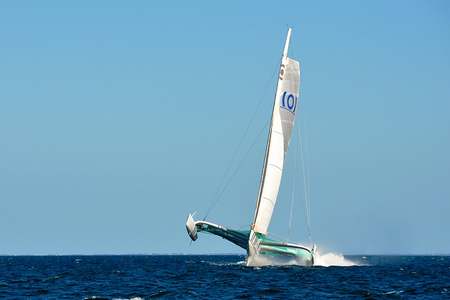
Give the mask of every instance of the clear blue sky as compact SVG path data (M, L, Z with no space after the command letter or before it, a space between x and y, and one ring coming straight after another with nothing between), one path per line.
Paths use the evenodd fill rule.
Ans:
M245 152L269 118L276 72L288 24L294 28L290 54L302 62L302 100L297 124L304 130L305 156L310 171L313 238L324 249L346 253L450 253L450 11L449 1L297 1L247 2L137 1L133 2L89 1L68 3L8 1L0 5L0 254L191 253L244 253L220 238L204 236L190 246L184 225L187 214L196 210L201 217L211 202L234 150L252 115L257 114L239 156ZM234 228L245 228L251 223L266 137L261 137L209 219ZM276 235L287 236L292 168L287 167L271 229ZM298 195L292 239L306 242L303 198Z

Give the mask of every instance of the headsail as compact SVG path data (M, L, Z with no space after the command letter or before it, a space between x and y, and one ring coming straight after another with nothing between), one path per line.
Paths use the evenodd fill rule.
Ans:
M276 202L283 171L283 166L285 157L291 137L292 128L294 124L295 114L299 98L300 72L300 66L298 61L291 59L287 56L291 32L289 28L281 63L271 122L265 156L263 168L255 213L252 229L256 232L267 234L268 228Z

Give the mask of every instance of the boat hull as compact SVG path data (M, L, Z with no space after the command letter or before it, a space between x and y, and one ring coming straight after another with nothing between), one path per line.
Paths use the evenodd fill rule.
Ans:
M246 266L289 265L310 266L314 266L314 255L312 250L297 244L277 242L268 238L261 234L252 232L250 235L248 251L248 255L246 261Z
M276 241L269 238L263 234L248 230L234 230L206 221L195 221L190 214L186 222L186 227L188 234L193 241L197 240L199 232L209 233L221 237L246 250L247 251L246 266L290 265L311 266L314 264L313 249L309 249L299 244L287 243Z

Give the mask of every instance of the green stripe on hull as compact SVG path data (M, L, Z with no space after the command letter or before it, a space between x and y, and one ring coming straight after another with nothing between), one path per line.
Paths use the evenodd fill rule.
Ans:
M255 233L259 244L258 249L257 255L270 257L287 261L292 260L299 262L303 265L309 266L314 264L314 260L312 252L308 249L299 245L292 244L279 242L271 239L264 235L260 233Z
M270 255L276 256L283 255L298 257L302 257L306 259L308 259L312 256L310 251L302 249L295 248L283 246L272 246L260 245L260 247L259 254Z

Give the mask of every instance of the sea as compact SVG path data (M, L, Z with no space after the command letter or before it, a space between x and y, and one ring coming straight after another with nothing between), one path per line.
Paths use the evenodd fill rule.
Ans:
M5 299L166 299L298 299L302 298L311 299L332 298L353 299L450 299L450 256L345 256L333 254L325 254L317 259L317 266L311 267L292 266L246 267L244 263L245 257L238 255L134 255L56 256L0 256L0 298Z

